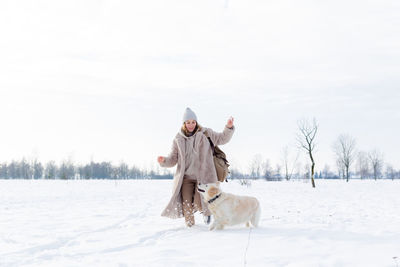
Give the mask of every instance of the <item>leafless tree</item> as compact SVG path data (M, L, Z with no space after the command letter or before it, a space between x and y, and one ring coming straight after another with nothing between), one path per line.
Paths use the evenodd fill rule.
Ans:
M290 180L292 176L298 159L299 153L297 153L295 160L294 158L292 165L290 162L290 154L288 146L285 146L283 150L283 155L282 159L283 163L284 175L286 180Z
M3 179L8 179L9 177L7 164L6 162L2 162L4 163L0 164L0 178Z
M278 180L280 180L278 181L282 180L282 176L281 172L282 168L280 164L276 164L274 176L275 178L273 179Z
M56 178L56 174L58 170L58 169L55 162L54 161L50 161L46 164L45 171L45 179L54 179Z
M73 179L75 176L75 168L73 164L70 160L63 160L58 170L58 176L62 179Z
M297 179L301 179L302 177L302 169L303 167L301 162L297 162L297 164L295 166L295 170L293 176L293 177Z
M270 161L271 160L267 159L262 163L262 170L264 179L269 180L273 180L273 170L271 166Z
M44 169L41 163L42 162L38 162L37 159L33 162L32 170L33 168L33 178L36 179L41 179L43 177L43 173Z
M300 147L301 148L305 150L310 158L311 164L311 178L312 186L315 188L314 174L315 162L313 155L313 152L315 148L315 137L318 129L318 125L315 118L314 118L312 122L309 121L304 119L298 121L298 128L300 132L297 136L297 141Z
M344 179L345 175L345 168L342 162L343 161L341 161L338 159L336 159L336 164L338 175L339 178Z
M364 179L368 177L369 175L369 171L368 156L366 152L361 151L357 153L357 171L360 177L360 179Z
M386 178L389 179L394 180L395 176L396 176L396 172L392 165L388 164L386 168Z
M368 158L372 168L373 176L375 180L379 177L381 176L382 169L383 165L383 156L381 152L379 150L375 149L368 153Z
M356 149L356 142L354 138L349 135L345 134L341 134L337 139L333 145L334 152L335 152L338 163L342 166L347 183L349 180L349 171L350 167L354 161L355 157Z
M20 173L21 177L19 178L28 179L32 179L32 170L28 161L24 158L22 158L18 165L20 170Z
M323 169L322 172L322 176L324 179L335 178L336 175L332 172L329 165L327 164L325 164Z
M262 156L259 154L255 154L250 164L250 172L251 176L253 179L260 178L262 171L263 164L262 161Z
M302 176L304 181L308 181L306 180L310 179L311 173L310 169L311 169L309 162L308 164L307 162L304 166L304 168Z
M129 166L124 162L120 162L120 164L117 169L118 171L119 179L127 179L129 174Z

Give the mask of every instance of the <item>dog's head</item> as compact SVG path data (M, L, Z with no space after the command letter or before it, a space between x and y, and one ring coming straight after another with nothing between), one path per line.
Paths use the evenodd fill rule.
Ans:
M199 184L201 183L198 184L197 189L203 196L206 201L207 201L213 198L220 193L221 193L220 184L220 182L216 182L218 183Z

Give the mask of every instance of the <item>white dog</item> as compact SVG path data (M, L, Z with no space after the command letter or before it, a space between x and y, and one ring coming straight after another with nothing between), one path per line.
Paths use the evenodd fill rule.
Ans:
M220 188L220 184L218 181L217 183L199 184L197 189L208 203L208 208L214 216L214 221L209 229L212 230L216 229L219 230L223 229L227 225L233 225L245 223L248 228L251 222L251 226L257 227L259 222L261 211L259 202L256 198L247 196L238 196L231 194L222 192Z

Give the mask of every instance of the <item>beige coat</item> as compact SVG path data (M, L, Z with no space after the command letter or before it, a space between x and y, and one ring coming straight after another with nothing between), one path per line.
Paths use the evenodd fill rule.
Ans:
M200 183L215 183L217 180L217 176L213 159L212 149L208 140L204 133L206 131L215 145L222 145L229 142L234 132L235 127L230 128L225 127L222 133L218 133L209 128L201 128L191 137L195 137L193 153L198 153L195 163L193 167L197 170L197 181ZM175 218L183 217L181 189L185 170L185 143L187 138L182 132L178 132L173 141L172 148L170 154L166 157L164 162L160 164L163 167L172 167L178 164L174 175L173 184L172 196L168 204L161 215L166 217ZM194 201L196 204L201 203L202 211L205 214L210 215L206 204L202 201L200 201L200 196L196 189L195 192Z

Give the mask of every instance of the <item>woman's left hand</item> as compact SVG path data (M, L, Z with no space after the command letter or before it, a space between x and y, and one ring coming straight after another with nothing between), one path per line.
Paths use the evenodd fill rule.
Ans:
M231 116L228 120L227 125L226 123L226 127L231 128L233 127L234 118L232 117Z

